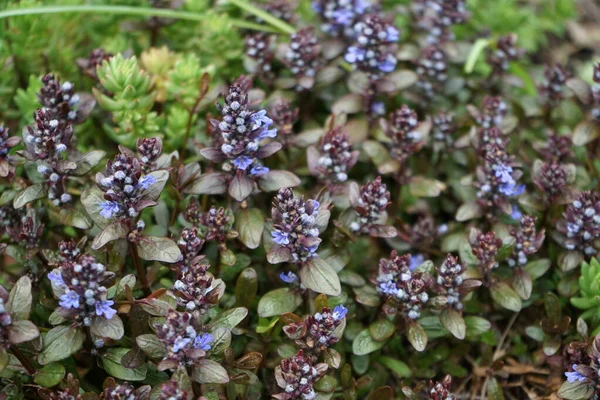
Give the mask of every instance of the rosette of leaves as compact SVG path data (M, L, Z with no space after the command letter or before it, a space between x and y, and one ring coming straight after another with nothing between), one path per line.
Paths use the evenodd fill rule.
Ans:
M551 356L557 353L561 349L563 337L568 334L571 321L569 316L562 315L562 307L559 299L554 293L549 293L544 298L544 304L545 316L538 325L533 325L526 328L527 335L535 340L542 342L544 354ZM578 329L582 325L578 322ZM585 324L582 319L581 322ZM587 327L584 329L587 331Z
M591 320L594 327L593 335L597 334L600 329L600 264L596 258L592 258L589 263L584 261L581 266L581 275L579 279L579 287L580 291L578 296L572 297L570 300L572 305L584 311L579 317L585 320Z
M31 375L34 371L30 363L23 355L17 346L22 343L31 341L39 337L40 333L36 325L29 320L32 304L32 284L30 279L26 276L21 278L17 281L9 292L0 285L0 372L11 365L19 365L11 362L11 357L8 353L12 353Z
M111 113L115 127L105 126L105 132L118 142L132 145L137 138L144 136L150 136L158 132L160 128L160 118L155 111L151 111L156 100L157 93L153 88L153 81L150 75L139 67L136 57L125 58L122 54L118 54L105 61L97 68L98 78L103 91L94 87L93 92L101 108Z

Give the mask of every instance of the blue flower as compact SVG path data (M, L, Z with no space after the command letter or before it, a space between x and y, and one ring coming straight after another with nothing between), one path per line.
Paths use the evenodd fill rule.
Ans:
M376 115L384 115L385 113L385 105L383 102L379 101L378 102L374 102L371 107L371 112Z
M397 288L396 284L392 281L389 281L385 282L379 283L378 290L385 294L390 295L394 295L396 294L398 289Z
M251 115L250 119L254 124L253 129L259 128L260 127L264 125L266 127L270 126L273 122L274 121L265 115L267 114L266 110L261 110Z
M273 237L274 242L280 245L286 245L290 243L288 233L277 230L275 230L271 233L272 239Z
M513 182L514 183L512 176L513 171L512 167L504 165L505 164L501 164L495 168L495 176L500 179L501 183L509 183Z
M387 34L386 40L389 42L397 42L399 39L399 32L395 27L391 26L387 26L386 30Z
M320 202L316 200L312 199L313 200L308 200L312 202L313 208L313 215L315 215L319 209L320 207Z
M237 158L233 161L233 163L237 169L244 170L246 170L253 162L252 158L249 157L244 155Z
M344 9L336 11L333 17L336 23L339 24L346 26L350 25L353 19L354 15L354 14L351 10L347 9Z
M582 382L587 378L577 371L576 372L577 364L575 364L574 363L572 367L575 371L571 372L565 372L565 376L566 376L568 381L572 383L577 381Z
M409 268L412 271L419 267L425 260L424 256L421 254L417 254L415 255L411 255L411 258Z
M523 216L518 207L519 206L513 205L512 208L511 218L514 220L519 221Z
M517 196L522 194L525 190L525 185L518 185L513 181L514 182L504 184L499 187L499 192L507 196Z
M113 201L107 201L103 202L99 202L101 203L99 204L101 208L100 215L106 219L110 218L115 214L119 213L120 209L120 205L117 203Z
M99 316L105 315L103 316L107 319L110 319L118 312L110 306L114 305L114 301L110 300L102 300L95 303L95 307L96 315Z
M207 351L211 349L211 344L214 340L214 336L209 333L205 333L203 334L197 335L195 339L193 344L194 348L198 348Z
M257 137L258 140L261 140L267 138L275 138L277 135L277 128L269 129L265 126L263 130Z
M271 170L269 168L264 166L260 164L257 164L251 168L250 174L253 175L262 175L267 173Z
M296 282L298 279L297 275L290 271L286 272L288 273L282 272L280 275L280 279L284 282L290 284Z
M348 62L352 64L364 59L365 50L359 48L355 46L350 46L348 48L344 58Z
M174 343L172 347L172 351L175 353L184 348L192 341L192 339L185 337L186 338L179 336L181 337L176 338Z
M76 309L80 307L80 297L78 293L74 291L69 291L61 296L60 299L59 303L61 307L68 309L74 308Z
M65 283L62 277L62 273L61 273L60 269L55 269L48 273L48 279L54 284L58 286L65 286Z
M157 180L155 176L151 175L143 175L138 182L138 186L144 189L144 190L148 190L149 187L157 182Z
M334 320L338 321L344 319L348 311L347 308L342 305L339 305L334 308L333 313L332 315Z
M390 72L394 71L397 62L395 58L392 56L390 56L385 59L379 62L378 67L381 71L386 72Z

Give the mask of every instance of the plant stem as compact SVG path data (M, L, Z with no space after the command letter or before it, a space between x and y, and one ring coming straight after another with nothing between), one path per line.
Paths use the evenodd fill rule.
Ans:
M15 346L11 346L10 349L11 353L16 357L29 374L33 376L36 372L35 368L32 364L19 349Z
M151 294L150 286L149 286L147 278L145 269L142 264L136 248L135 244L129 241L129 248L136 270L138 274L138 277L141 282L142 288L144 292L145 296L147 296Z
M43 15L63 13L92 13L105 14L128 15L151 17L152 16L194 21L204 21L214 16L185 11L165 9L112 5L108 6L94 5L74 5L72 6L49 6L22 8L4 11L0 12L0 19L30 15ZM278 33L282 29L275 29L262 25L238 19L230 19L231 24L238 28L248 29L267 32ZM266 19L263 19L267 22L272 23ZM271 16L270 19L277 19Z
M284 21L273 16L266 11L260 8L253 5L247 0L229 0L229 4L230 3L243 10L261 19L275 28L284 33L290 34L290 35L295 33L295 28Z

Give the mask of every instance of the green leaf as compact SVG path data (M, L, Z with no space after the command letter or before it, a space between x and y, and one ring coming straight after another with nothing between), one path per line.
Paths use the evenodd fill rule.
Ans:
M411 194L416 197L438 197L441 193L446 188L445 184L439 181L418 176L414 176L410 181L408 187Z
M290 188L298 186L301 182L299 178L294 174L292 172L279 170L272 170L265 174L259 176L257 180L258 187L264 192L269 192L276 191L282 188Z
M475 65L482 54L485 48L490 45L491 41L487 39L477 39L471 49L468 56L464 67L464 71L466 74L470 74L473 72Z
M19 278L11 290L8 298L7 309L17 320L27 320L31 311L32 303L32 286L30 278L24 275L23 277Z
M34 382L40 385L49 388L58 385L65 375L65 367L59 363L51 363L41 368L34 376Z
M466 335L471 337L480 335L490 330L492 324L487 320L483 318L475 316L468 316L464 318L466 329Z
M341 294L341 284L338 275L332 267L319 257L315 257L302 266L299 272L300 279L303 285L315 292L333 296L337 296Z
M465 338L466 334L466 325L462 315L459 312L452 308L446 308L441 312L440 317L440 321L445 328L453 334L456 338L461 340Z
M149 358L154 359L161 359L165 357L167 353L165 347L159 340L155 334L143 334L136 337L136 342L139 347Z
M243 321L248 314L248 310L243 307L237 307L225 311L219 314L216 318L211 321L209 325L209 329L222 328L232 329L236 327L239 323Z
M419 323L413 321L408 324L407 337L409 341L413 346L416 350L420 352L425 350L428 340L427 334L423 328Z
M148 261L157 261L167 263L174 263L181 260L182 255L178 245L170 238L154 236L143 236L140 241L136 244L138 253L141 258Z
M16 320L11 323L8 328L8 338L11 344L18 344L30 341L35 339L39 337L39 331L37 327L33 322L26 320Z
M517 271L514 276L512 285L517 294L524 300L528 300L531 295L533 283L531 278L526 271Z
M68 226L71 226L80 229L88 229L92 228L93 224L93 220L85 213L77 209L68 209L60 208L62 209L49 208L49 215L52 221Z
M59 326L50 330L43 338L43 350L38 357L38 361L42 366L53 362L62 360L70 356L80 350L85 339L85 334L81 329L72 327L63 326Z
M120 221L115 221L106 226L94 239L91 246L94 251L100 249L109 243L116 240L125 238L129 233L130 230L128 225L124 222Z
M8 354L5 349L0 349L0 372L1 374L8 365L10 361L10 358Z
M28 187L16 196L13 201L13 208L17 209L21 208L27 204L33 201L46 197L48 190L47 185L42 183L38 183Z
M107 373L116 378L128 381L140 381L145 380L148 368L148 364L143 364L139 367L134 369L127 368L123 366L121 360L130 350L126 348L111 348L99 359L102 367L104 368Z
M115 314L110 320L100 317L95 317L90 328L92 334L99 337L111 339L115 340L119 340L123 337L124 333L124 328L122 320Z
M594 386L588 383L587 381L581 382L580 381L572 382L565 381L562 385L558 391L557 395L562 399L567 400L577 400L590 399L593 395L595 391Z
M268 318L274 316L278 316L288 312L293 312L296 308L302 304L302 298L298 291L287 288L279 288L266 293L260 300L257 309L258 315L263 318Z
M504 282L499 282L490 287L491 295L494 301L501 306L507 309L515 312L519 312L522 307L522 303L521 299L517 293Z
M547 272L551 265L551 259L540 259L530 262L525 265L525 270L530 276L533 281L539 278Z
M156 182L148 187L144 192L142 199L156 201L160 196L169 178L169 172L166 170L159 170L148 173L148 175L156 178Z
M352 353L358 356L369 354L382 348L385 344L385 342L378 342L374 341L370 334L369 329L364 329L355 337L352 343Z
M239 239L248 249L256 249L260 244L265 225L265 219L261 210L256 208L250 209L240 209L235 216L235 230L239 232Z
M254 181L244 173L237 173L234 177L229 184L228 191L229 195L239 202L244 200L251 194L254 189L255 185Z
M391 337L395 333L395 328L394 324L390 321L386 319L379 319L371 324L369 327L369 332L373 340L380 342L384 341Z
M488 399L491 400L504 400L504 396L503 393L502 388L495 377L491 377L488 381L487 390Z
M253 304L257 294L258 286L258 276L255 270L251 268L248 268L241 272L237 280L235 289L236 305L248 308L251 308Z
M227 191L228 181L228 175L221 173L208 173L201 175L188 187L183 191L188 194L192 194L203 195L201 194L214 195L222 194Z
M191 378L192 380L201 384L224 384L229 382L229 377L225 368L215 361L207 359L202 359L195 363Z
M399 376L403 378L411 378L412 374L411 368L405 363L399 360L384 356L379 356L377 361L396 373Z

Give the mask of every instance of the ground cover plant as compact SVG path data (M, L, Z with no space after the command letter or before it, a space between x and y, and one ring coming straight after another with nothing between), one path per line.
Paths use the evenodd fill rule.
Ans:
M590 0L255 0L4 1L0 16L0 399L183 399L367 399L371 400L546 399L598 399L600 395L600 123L600 6Z

